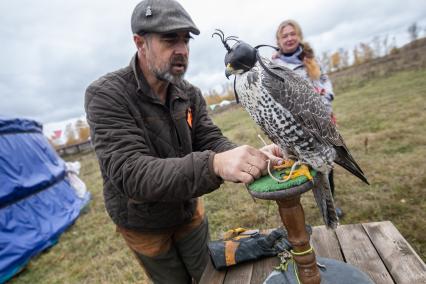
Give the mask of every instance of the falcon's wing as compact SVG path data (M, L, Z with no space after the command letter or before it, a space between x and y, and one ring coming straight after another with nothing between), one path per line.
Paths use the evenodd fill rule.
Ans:
M307 81L289 69L285 67L273 64L269 60L261 59L274 75L265 70L261 66L262 78L262 86L278 103L282 105L291 112L295 120L299 123L316 138L323 143L336 146L342 146L346 147L341 136L332 122L324 104L321 99L319 94L315 93Z
M329 114L321 99L319 94L315 93L307 81L289 69L285 67L273 64L268 60L262 60L268 68L269 72L261 67L262 85L266 92L272 96L274 100L290 111L296 121L307 131L321 143L333 146L336 151L336 155L335 162L343 167L366 183L369 184L363 172L350 153L341 136L332 122Z

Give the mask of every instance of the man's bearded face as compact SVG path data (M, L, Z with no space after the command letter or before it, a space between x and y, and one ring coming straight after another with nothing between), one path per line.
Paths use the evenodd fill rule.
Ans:
M190 36L188 32L181 32L177 33L173 33L160 35L153 35L147 39L147 62L149 70L155 75L158 80L166 81L175 84L181 83L188 66L189 44Z
M154 73L158 80L165 81L175 84L179 84L183 79L188 66L188 57L181 54L171 55L171 57L167 60L163 60L164 62L158 60L152 56L148 56L148 67L150 71Z

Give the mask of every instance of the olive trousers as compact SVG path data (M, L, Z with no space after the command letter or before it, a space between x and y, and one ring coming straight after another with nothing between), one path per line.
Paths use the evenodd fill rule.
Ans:
M160 233L152 233L140 232L120 227L117 227L117 231L121 233L127 244L134 253L137 259L147 275L153 283L159 284L168 283L184 284L188 283L199 282L208 260L208 251L207 244L209 240L208 219L205 217L204 208L200 198L197 205L197 209L190 223L169 231Z

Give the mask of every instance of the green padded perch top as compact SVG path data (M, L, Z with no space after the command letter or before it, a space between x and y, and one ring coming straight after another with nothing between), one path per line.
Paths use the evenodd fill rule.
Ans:
M273 179L268 175L263 176L256 180L248 186L250 191L261 192L270 192L288 189L302 184L308 181L308 178L305 176L299 176L293 179L293 178L283 183L279 183ZM283 170L278 171L274 170L271 171L272 175L278 179L283 179L284 175L289 173L290 167ZM310 172L313 177L317 176L316 175L316 171L310 168ZM295 168L298 169L298 167Z
M262 199L278 199L276 198L291 196L305 192L311 189L313 185L313 182L308 180L307 176L299 176L282 183L277 182L273 179L268 174L261 177L250 184L246 186L252 196ZM271 170L272 175L278 179L283 179L283 176L289 173L290 167L285 169L277 171L275 170ZM317 172L313 169L310 168L310 172L312 176L315 179Z

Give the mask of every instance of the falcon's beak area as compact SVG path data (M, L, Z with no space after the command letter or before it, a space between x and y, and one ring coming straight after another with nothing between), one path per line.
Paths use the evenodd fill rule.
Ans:
M225 74L225 75L228 80L230 76L234 74L234 70L230 63L228 63L227 67L226 65Z

